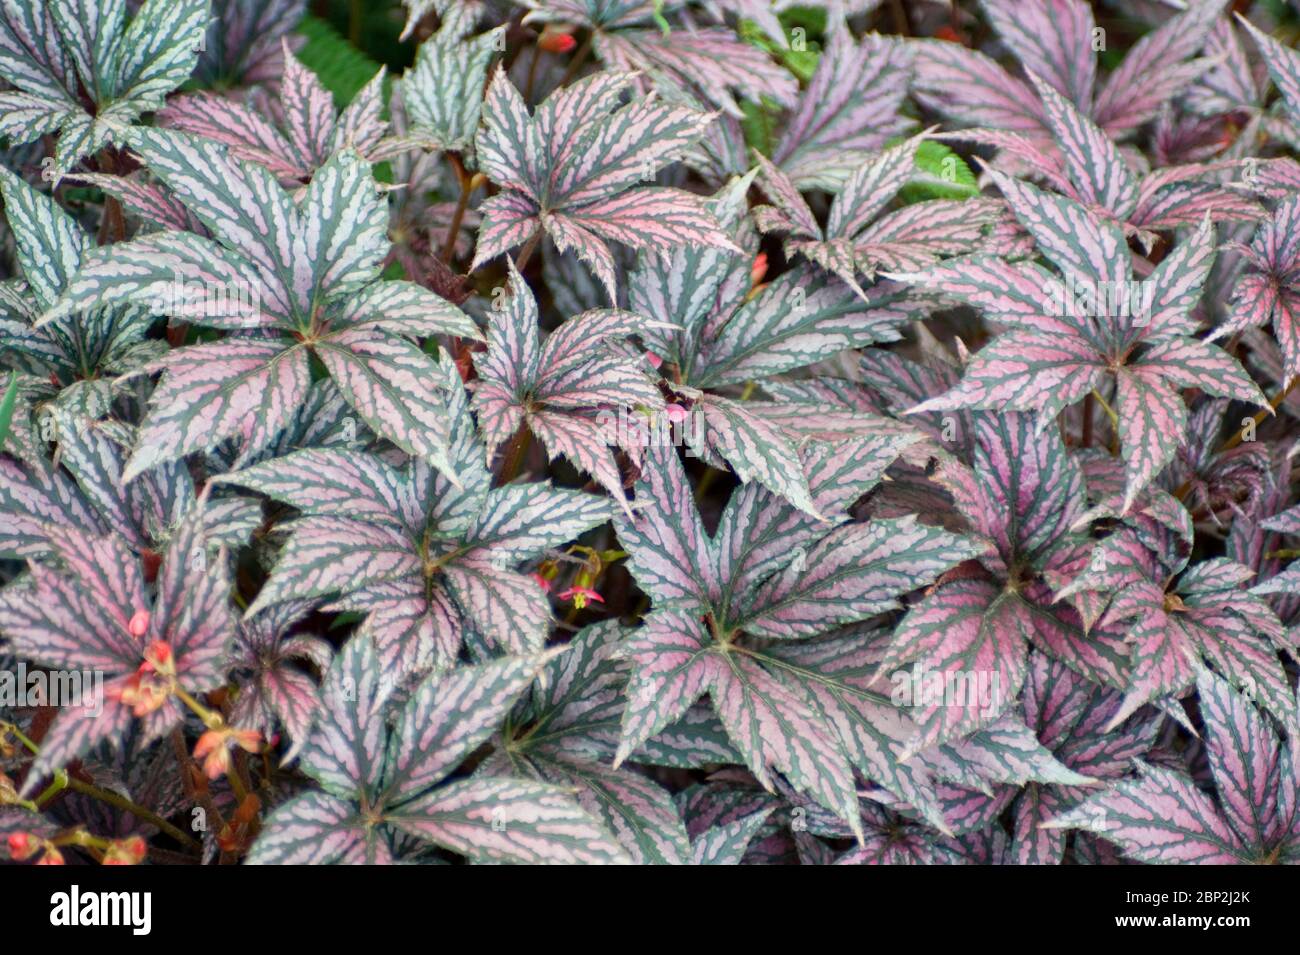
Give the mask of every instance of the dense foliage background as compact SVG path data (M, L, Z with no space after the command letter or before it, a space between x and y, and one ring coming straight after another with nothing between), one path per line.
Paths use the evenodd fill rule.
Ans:
M408 0L0 0L0 582L0 825L11 859L32 863L642 862L653 863L1295 863L1300 856L1300 523L1294 483L1300 361L1300 8L1280 1L892 0Z

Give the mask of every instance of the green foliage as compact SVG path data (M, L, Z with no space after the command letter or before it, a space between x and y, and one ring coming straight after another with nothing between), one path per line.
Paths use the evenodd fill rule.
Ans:
M932 199L963 199L980 195L975 174L964 160L945 144L930 140L922 142L918 148L915 161L919 173L918 180L900 190L900 200L906 204Z
M297 32L308 40L297 54L300 60L319 77L322 83L331 93L340 109L346 106L381 67L381 64L355 47L328 22L309 14L299 26ZM385 100L390 94L390 81L385 81Z
M788 26L782 18L787 34L787 42L784 46L777 44L752 21L744 20L740 23L741 36L748 42L769 52L804 83L810 80L816 68L820 55L820 46L812 41L813 31L805 27L805 50L792 49L794 27Z
M0 401L0 447L2 447L9 434L18 391L18 377L16 372L11 372L4 394Z

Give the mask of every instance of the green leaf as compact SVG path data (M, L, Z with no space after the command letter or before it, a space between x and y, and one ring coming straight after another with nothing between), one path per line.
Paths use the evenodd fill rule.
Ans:
M11 371L8 382L3 396L0 400L0 448L1 450L9 434L18 391L18 376L16 371Z
M298 26L297 32L308 40L296 54L297 58L317 75L321 82L331 93L338 108L343 109L379 70L381 65L351 44L327 21L308 14ZM387 103L391 90L391 81L386 78L383 99Z
M774 145L774 128L778 118L781 114L781 107L768 97L763 97L760 104L746 99L741 105L744 115L741 124L746 144L766 156L770 156Z
M817 67L820 57L820 48L808 43L806 49L793 49L790 27L786 27L787 35L787 43L779 44L766 34L757 24L750 20L742 20L739 25L741 37L747 42L768 52L799 78L804 84L810 80Z
M930 140L921 141L914 160L918 173L911 182L900 191L899 198L904 205L931 199L964 199L979 195L980 191L975 175L968 164L955 152L945 144Z

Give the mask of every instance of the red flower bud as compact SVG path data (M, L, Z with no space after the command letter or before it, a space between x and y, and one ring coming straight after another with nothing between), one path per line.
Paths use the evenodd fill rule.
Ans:
M23 861L31 857L39 847L39 842L33 838L31 834L26 832L14 832L9 834L7 841L7 846L12 859L16 861Z
M538 40L538 46L543 50L550 53L563 54L571 52L576 46L576 41L570 33L553 32L548 29L543 31Z
M147 646L145 653L145 663L141 666L144 673L152 670L162 674L175 674L175 669L173 655L171 647L167 642L160 640L154 640Z

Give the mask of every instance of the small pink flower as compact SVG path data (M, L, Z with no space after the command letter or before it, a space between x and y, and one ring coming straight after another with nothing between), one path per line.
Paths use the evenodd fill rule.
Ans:
M593 589L581 586L574 586L557 595L560 600L572 600L574 607L578 609L585 608L588 600L604 604L603 597Z
M689 416L689 411L682 405L675 403L671 403L666 406L665 411L668 420L674 424L684 422Z
M209 730L204 732L196 744L192 753L194 760L203 760L203 770L208 779L216 780L231 769L231 759L227 748L225 734L218 730Z
M262 739L259 730L223 727L205 731L195 745L192 755L195 760L202 760L205 774L208 778L214 780L229 772L232 766L231 755L231 746L237 746L250 753L255 753L261 749Z
M551 589L551 581L537 572L533 572L529 576L535 580L544 593L549 593Z
M652 352L647 351L645 354L647 361L656 369L660 368L663 363L663 359L658 355Z
M252 729L234 729L231 734L234 743L249 753L256 753L262 748L262 737L259 731Z

